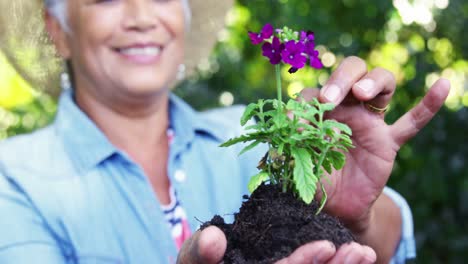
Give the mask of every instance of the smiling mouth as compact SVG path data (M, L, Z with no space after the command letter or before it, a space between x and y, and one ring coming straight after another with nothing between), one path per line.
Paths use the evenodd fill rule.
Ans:
M115 48L114 50L120 55L127 60L137 64L151 64L157 62L163 49L162 46L156 45L136 45L123 48Z
M118 52L124 55L133 56L157 56L160 54L161 50L161 48L160 47L156 47L152 46L154 47L133 47L127 48L117 49Z

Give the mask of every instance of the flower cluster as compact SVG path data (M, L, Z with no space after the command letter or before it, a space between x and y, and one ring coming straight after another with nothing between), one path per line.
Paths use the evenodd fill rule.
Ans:
M288 72L293 73L302 68L306 65L308 60L310 64L313 68L319 69L324 66L318 56L319 52L315 48L315 40L314 33L310 31L306 31L296 32L286 27L274 30L273 26L270 24L266 24L259 33L253 32L249 32L249 36L253 45L257 45L263 43L262 48L262 54L269 59L270 63L274 65L284 62L292 66L291 67Z

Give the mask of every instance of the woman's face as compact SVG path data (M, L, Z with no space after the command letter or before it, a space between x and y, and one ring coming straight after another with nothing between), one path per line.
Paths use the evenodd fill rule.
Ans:
M91 95L103 98L134 96L146 97L166 90L175 79L178 67L183 61L185 21L184 16L184 9L181 0L68 0L68 15L69 33L61 32L58 41L56 35L54 38L60 53L64 57L71 60L77 88L85 87Z

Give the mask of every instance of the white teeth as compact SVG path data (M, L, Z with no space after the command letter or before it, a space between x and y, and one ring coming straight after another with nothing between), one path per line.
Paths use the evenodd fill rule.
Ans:
M150 56L157 56L160 52L160 48L158 47L143 47L141 48L130 48L120 49L120 52L127 55L131 55Z

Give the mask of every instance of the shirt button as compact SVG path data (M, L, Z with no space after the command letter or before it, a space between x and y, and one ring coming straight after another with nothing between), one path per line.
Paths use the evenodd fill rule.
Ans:
M186 173L182 170L176 170L174 176L177 181L181 183L184 182L185 182L186 178Z

